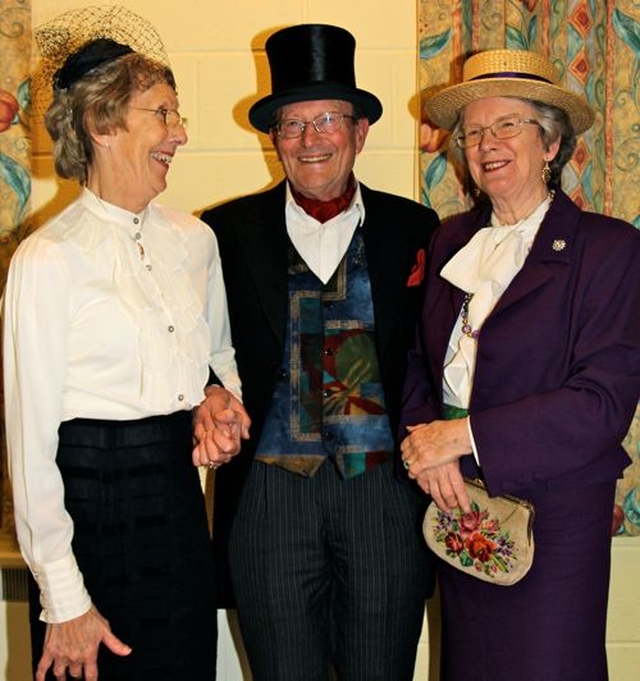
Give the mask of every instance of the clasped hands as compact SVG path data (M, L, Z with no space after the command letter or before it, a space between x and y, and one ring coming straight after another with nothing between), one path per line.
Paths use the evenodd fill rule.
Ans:
M416 481L423 491L430 495L439 508L447 512L458 506L464 514L470 511L470 503L459 464L460 457L471 454L472 448L466 419L454 419L443 421L436 421L407 427L408 435L402 442L400 447L403 464L410 478Z
M194 446L192 454L194 465L215 468L230 461L240 451L242 439L249 439L250 419L244 407L238 398L230 392L220 386L212 386L205 388L205 400L193 411L193 434Z

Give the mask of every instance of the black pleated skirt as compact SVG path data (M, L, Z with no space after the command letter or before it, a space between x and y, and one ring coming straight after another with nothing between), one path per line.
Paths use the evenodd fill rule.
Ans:
M65 505L74 522L73 549L95 607L107 618L115 635L133 648L129 656L117 657L101 646L98 664L100 681L214 680L217 636L213 565L204 500L197 470L191 461L192 437L190 412L130 421L73 420L61 424L57 460L65 485ZM41 655L45 625L38 621L40 606L33 598L31 617L35 664Z

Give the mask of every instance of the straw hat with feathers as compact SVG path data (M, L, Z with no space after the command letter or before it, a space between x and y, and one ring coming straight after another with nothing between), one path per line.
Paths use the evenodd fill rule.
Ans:
M487 97L515 97L539 101L556 107L566 112L576 134L582 133L594 123L594 112L582 97L560 86L558 74L550 61L538 53L521 50L498 49L481 52L468 58L463 67L463 82L440 90L426 97L423 104L425 117L440 127L451 130L456 124L460 110L471 101Z

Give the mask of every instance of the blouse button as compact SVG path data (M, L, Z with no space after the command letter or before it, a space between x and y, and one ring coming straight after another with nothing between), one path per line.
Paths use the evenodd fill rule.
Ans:
M140 240L142 235L141 234L140 232L136 232L134 235L134 239L136 240Z
M146 269L149 271L153 270L152 269L152 267L149 263L147 266L146 264Z
M135 225L139 224L140 221L138 217L134 217L133 221Z
M180 401L184 401L184 396L183 394L179 394L178 396L178 400Z
M175 329L176 328L172 325L168 326L168 331L169 333L173 333Z

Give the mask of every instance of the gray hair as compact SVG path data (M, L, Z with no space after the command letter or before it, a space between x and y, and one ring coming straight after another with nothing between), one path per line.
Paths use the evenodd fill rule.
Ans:
M556 107L536 100L519 99L534 108L535 117L538 122L541 139L544 147L547 148L560 137L560 144L558 152L553 160L549 162L551 173L550 184L559 185L563 168L571 158L576 146L577 138L568 116L565 111ZM468 168L465 152L455 142L455 138L462 130L464 123L464 118L461 112L450 137L450 149L454 157L463 167L467 172Z
M97 67L74 83L68 90L54 89L54 98L45 115L45 126L53 141L53 157L56 171L61 177L69 179L76 178L82 185L86 184L88 170L94 158L94 144L91 133L106 134L119 128L126 129L126 111L134 92L144 92L157 83L166 83L175 89L175 80L171 69L166 65L137 53L131 53Z

